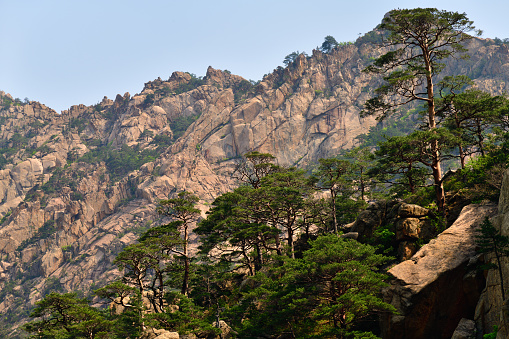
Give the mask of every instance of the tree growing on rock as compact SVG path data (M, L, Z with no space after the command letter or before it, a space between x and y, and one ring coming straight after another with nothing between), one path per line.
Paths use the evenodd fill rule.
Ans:
M325 53L329 53L335 48L339 46L339 44L333 36L329 35L324 38L324 42L322 44L320 48L321 51Z
M75 293L58 294L53 292L49 294L42 300L36 303L36 307L29 316L38 319L30 322L24 325L24 329L30 333L34 333L33 338L105 338L113 337L113 328L114 322L109 320L98 310L88 305L88 301L77 297Z
M281 169L276 164L276 158L271 154L254 151L246 153L236 164L233 174L231 175L243 184L247 184L256 189L260 187L262 178L269 174L273 173Z
M160 201L157 209L159 213L172 219L179 222L176 225L182 236L182 244L183 248L182 255L184 263L184 275L180 294L187 295L189 281L190 265L190 260L188 247L189 237L189 228L192 222L197 221L200 214L200 210L194 206L200 199L192 193L185 191L179 193L177 198L174 198Z
M463 91L463 87L474 84L467 76L456 76L452 77L448 76L443 79L439 84L439 88L441 99L437 101L437 115L446 124L444 125L459 137L457 146L461 166L464 170L466 163L466 158L475 153L480 153L483 157L486 152L485 139L487 131L494 127L503 127L500 111L504 111L504 106L507 105L507 99L503 96L495 96L477 89L471 88Z
M509 256L509 237L501 235L499 229L498 231L487 217L486 217L480 226L479 233L476 238L476 242L478 246L478 251L481 253L490 253L494 255L497 263L489 263L483 266L487 269L497 269L499 275L502 300L505 300L505 292L501 258Z
M307 55L305 52L295 51L286 56L283 61L286 67L287 66L291 65L299 56L300 55L302 54L307 57Z
M348 161L335 158L329 158L325 159L319 159L319 165L317 170L313 174L313 178L316 183L316 186L320 189L328 191L330 195L330 204L332 212L332 227L335 234L338 234L338 226L336 204L338 195L348 187L348 184L345 178L351 167L351 165Z
M311 248L303 253L303 257L297 259L285 258L283 264L272 268L267 272L260 272L255 278L259 285L244 295L244 301L238 305L239 310L249 305L244 311L246 320L241 323L240 334L249 337L262 337L315 338L377 338L370 332L356 332L354 328L361 320L376 312L393 312L395 307L384 302L379 296L380 289L386 285L384 281L386 277L383 273L379 273L376 267L390 259L375 252L375 248L352 240L344 239L332 234L320 237L310 242Z
M435 104L436 100L435 86L436 78L444 67L443 60L465 50L462 43L473 36L467 34L471 32L481 35L481 31L475 29L472 22L464 14L429 8L391 10L384 18L378 28L384 32L382 47L389 47L390 51L377 58L372 65L368 66L364 71L370 73L384 74L385 83L375 90L375 96L365 103L364 114L382 113L379 118L382 119L399 107L414 101L423 103L427 108L427 129L434 134L437 127L436 110ZM443 213L445 205L445 195L442 178L441 161L439 151L438 139L434 139L429 145L432 155L431 166L438 209Z

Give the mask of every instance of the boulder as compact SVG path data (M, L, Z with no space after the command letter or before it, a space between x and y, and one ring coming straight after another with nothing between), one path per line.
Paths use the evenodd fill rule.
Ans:
M172 332L162 329L156 329L150 328L146 330L145 330L140 339L179 339L179 334L176 332Z
M476 304L484 286L485 280L481 272L477 271L476 263L479 256L475 250L475 240L476 230L478 226L486 216L492 216L496 210L494 205L469 205L464 208L460 216L453 225L429 243L423 246L412 258L400 263L388 271L394 278L389 287L384 292L385 300L397 308L399 314L385 315L381 321L383 334L383 338L390 339L450 338L462 318L473 319Z
M42 257L41 268L44 276L47 277L57 270L64 260L63 252L61 248L54 248L49 251Z
M421 220L411 217L413 218L407 218L398 220L396 227L396 236L397 240L401 240L407 238L411 238L418 239L420 234L421 228Z
M234 337L236 333L225 321L221 320L219 320L219 324L216 323L218 322L214 322L212 325L219 328L221 331L221 335L216 337L216 339L226 339Z
M350 232L354 232L358 233L358 236L361 242L369 238L373 235L373 231L382 224L386 208L386 204L382 202L376 202L371 204L368 208L360 213L354 223L350 229Z
M351 239L357 240L359 234L356 232L347 232L349 233L345 233L339 236L342 238Z
M473 320L462 318L459 323L454 332L451 338L452 339L475 339L475 323Z
M404 203L400 205L398 212L399 217L403 218L414 217L423 217L429 214L429 210L425 208L418 205L412 204L408 204Z
M403 259L401 260L407 260L411 258L417 251L418 247L416 243L412 241L403 241L399 243L398 250L398 257Z
M384 201L371 203L367 209L361 212L355 222L344 227L344 231L354 232L358 234L357 238L362 242L368 242L378 227L388 227L388 229L396 234L394 246L398 248L399 260L407 260L414 254L418 248L415 242L420 239L427 240L431 239L434 234L434 230L428 217L429 210L420 206L412 204L407 204L397 200L385 202Z
M504 339L509 337L509 299L507 291L506 294L506 300L502 300L501 285L498 269L487 270L486 279L486 286L481 296L476 308L475 318L476 326L479 332L484 334L492 332L494 326L498 326L497 339ZM490 219L493 226L500 231L501 235L505 236L509 236L509 169L504 173L498 208L498 215ZM502 256L501 261L502 274L506 290L509 285L509 258ZM484 259L487 262L496 263L495 258L493 254L487 254Z

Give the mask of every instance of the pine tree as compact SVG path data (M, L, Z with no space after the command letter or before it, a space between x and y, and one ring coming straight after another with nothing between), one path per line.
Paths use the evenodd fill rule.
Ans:
M505 292L503 275L501 261L502 257L509 257L509 237L501 235L488 218L486 217L480 226L479 233L476 238L476 242L478 246L478 251L481 253L489 253L494 255L497 263L489 263L483 267L489 269L497 269L499 275L502 299L505 300Z
M377 58L372 65L366 68L365 72L385 74L385 84L375 90L375 96L366 102L364 113L369 114L381 113L380 118L384 118L398 107L416 101L424 103L427 108L427 129L434 134L437 127L435 81L444 66L442 60L465 51L462 42L471 38L468 32L480 33L464 13L450 12L433 8L393 9L384 18L379 27L384 37L383 47L391 47L390 51ZM438 210L443 213L445 206L445 195L442 178L441 160L439 150L439 140L431 138L429 146L431 150L431 164Z

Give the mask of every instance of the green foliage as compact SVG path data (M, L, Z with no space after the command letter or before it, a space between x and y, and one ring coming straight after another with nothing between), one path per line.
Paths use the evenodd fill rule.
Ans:
M355 194L356 193L360 200L365 200L366 194L372 195L375 190L375 183L368 174L373 165L374 156L370 148L366 147L355 147L348 151L341 154L340 158L347 160L350 164L349 172L347 177L351 183L357 187Z
M295 51L286 56L283 61L283 62L285 66L289 66L292 65L301 54L307 57L307 55L305 52Z
M9 163L8 159L18 153L22 149L27 147L30 139L27 135L23 135L19 133L15 133L7 140L0 140L0 165L4 166Z
M165 149L173 144L173 138L163 134L159 134L155 136L154 137L151 143L157 145L161 148L159 149Z
M21 106L23 102L18 98L16 98L12 99L6 96L5 96L0 99L2 99L1 104L2 105L4 109L8 109L11 106Z
M144 108L147 108L154 104L155 100L155 95L151 93L149 94L147 94L142 104Z
M91 150L82 156L79 161L92 164L95 164L103 161L108 169L112 181L117 181L126 176L130 172L139 169L144 164L155 160L156 158L162 151L161 149L146 149L140 150L139 144L133 147L130 147L125 144L119 149L115 149L109 145L99 146Z
M275 163L276 160L274 156L268 153L262 153L255 151L247 153L237 161L233 175L233 177L240 181L243 184L247 184L255 188L260 188L262 178L267 175L275 172L279 170L279 168Z
M52 152L52 149L46 144L44 144L40 146L35 148L27 148L26 151L30 156L33 156L39 153L39 156L42 157Z
M501 235L499 230L497 230L488 218L487 216L481 224L476 237L476 244L478 247L477 252L493 254L496 260L496 263L489 263L483 267L486 269L498 269L502 300L505 300L505 294L501 257L509 257L509 237Z
M383 41L382 36L378 31L374 30L365 34L357 39L355 43L358 44L368 43L375 44L381 44Z
M386 303L379 297L380 290L384 285L385 275L377 272L377 267L389 259L376 253L374 248L357 242L340 238L334 235L320 237L314 241L310 242L311 248L303 253L303 259L284 259L283 264L272 268L267 273L259 273L255 278L259 285L245 294L243 301L238 308L243 308L245 321L238 325L241 337L252 338L262 335L278 335L285 334L295 337L328 337L345 338L353 333L354 326L372 312L381 311L394 311L394 307Z
M78 133L81 133L85 129L88 124L88 120L84 118L73 118L69 121L68 128L72 129L76 129Z
M386 255L395 255L397 248L395 248L395 226L392 224L383 223L373 231L373 237L369 240L370 244L377 247L380 252Z
M33 236L25 240L18 246L17 251L21 251L31 245L36 243L37 242L42 239L45 239L53 235L57 230L55 226L55 221L53 220L49 220L42 225Z
M161 97L165 97L171 94L173 94L172 93L171 89L168 86L164 86L161 88L156 89L154 93L158 96Z
M432 169L438 209L443 214L445 210L445 194L441 174L441 166L443 146L440 142L444 134L437 129L437 113L435 105L437 97L434 88L434 80L444 68L442 61L447 58L466 51L463 42L471 38L468 32L482 33L474 28L473 23L463 14L430 8L416 8L391 10L384 18L379 26L380 30L385 33L383 47L390 47L389 51L376 59L364 71L369 73L384 74L384 83L374 91L375 95L365 103L363 113L369 115L378 114L378 119L384 119L401 106L415 101L424 103L427 109L427 122L425 129L436 136L427 135L428 146L430 161L425 165ZM427 91L422 91L422 84L427 84Z
M330 158L326 159L319 159L319 166L313 173L311 179L315 184L317 188L328 191L330 195L330 201L332 216L332 225L331 229L338 235L338 228L339 224L337 218L337 197L350 197L351 193L349 192L351 184L347 179L347 175L350 171L352 167L350 162L346 160L342 160L335 158ZM343 204L347 201L343 200Z
M509 44L509 38L499 39L501 38L495 37L494 40L495 44L498 45Z
M48 181L39 188L45 193L49 195L52 194L57 193L61 191L63 187L69 187L73 190L76 190L76 183L70 176L68 172L64 169L58 167L53 171L52 175Z
M152 325L155 328L163 328L169 331L177 332L181 335L192 333L202 333L207 332L212 335L219 333L219 330L211 325L213 318L207 317L202 308L194 304L194 302L186 296L175 292L169 292L165 298L168 305L174 305L178 306L178 310L172 310L168 309L164 312L147 315L147 323Z
M184 191L179 193L177 198L162 200L159 202L158 211L161 214L172 217L180 221L184 224L196 219L196 216L200 214L200 210L195 207L195 205L199 200L199 198L190 192Z
M4 223L6 220L7 222L7 220L12 213L12 210L9 210L0 220L0 225Z
M239 103L242 97L253 88L253 84L249 81L245 80L243 80L233 87L234 97L234 101L235 103Z
M193 115L185 116L181 116L170 122L170 127L173 133L173 136L172 141L175 141L182 136L190 125L198 119L201 114L195 114Z
M367 134L361 134L355 138L361 143L361 147L376 147L380 143L391 137L402 136L412 133L416 128L418 124L418 117L417 110L412 109L400 114L394 114L383 121L370 128Z
M420 143L421 139L421 132L417 131L405 136L396 136L388 138L385 141L378 144L379 149L375 153L377 164L371 169L369 174L377 178L377 180L388 184L392 187L392 191L399 197L404 197L410 194L415 194L419 187L424 186L427 177L429 177L429 171L423 166L422 161L428 163L428 158L424 158L422 150L426 148L426 144Z
M77 298L75 293L59 294L55 293L51 293L42 300L36 303L36 306L29 317L40 319L31 321L23 326L26 331L35 334L30 338L59 338L63 339L80 338L103 338L110 337L113 321L107 320L102 312L89 306L87 300Z
M195 74L189 73L188 73L191 77L190 81L189 82L180 84L175 90L174 88L174 93L177 95L195 89L200 86L204 84L204 82L202 78L198 78Z
M335 48L339 46L339 45L335 38L330 35L329 35L324 38L324 42L322 44L320 48L321 51L325 53L329 53Z
M352 222L355 221L361 211L365 210L369 204L367 202L361 199L352 199L352 197L347 195L340 195L336 200L336 204L337 218L338 224L343 226Z
M475 202L480 202L484 200L498 201L500 191L502 183L502 178L506 168L509 167L509 135L505 133L499 135L499 141L492 143L487 143L487 153L483 156L478 156L473 158L466 164L465 169L460 169L451 178L446 181L446 187L452 191L461 192L462 195Z
M9 162L2 153L1 155L0 153L0 170L1 170L5 168L5 165L9 164Z
M256 203L259 200L252 200L257 197L254 189L246 186L242 186L232 192L225 193L219 197L213 202L213 206L208 213L208 217L200 222L194 232L202 236L200 250L206 254L211 253L213 257L219 259L229 262L235 262L243 265L251 271L259 269L265 253L264 248L272 248L275 238L279 232L263 223L261 219L249 220L250 213L249 208L255 212L260 206L253 206L248 202L252 201ZM249 254L255 249L254 258Z
M485 334L483 335L483 339L496 339L499 327L496 325L493 326L493 331L491 333Z

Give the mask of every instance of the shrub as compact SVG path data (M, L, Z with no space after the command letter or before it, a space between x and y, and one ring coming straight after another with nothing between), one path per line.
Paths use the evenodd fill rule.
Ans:
M18 246L17 251L21 251L31 245L36 243L37 242L42 239L45 239L54 234L57 230L55 226L55 221L53 220L49 220L43 224L31 238L25 240Z
M185 116L181 116L170 123L170 127L173 133L173 141L175 141L183 135L187 129L193 122L197 120L200 115L201 114L193 114L195 115Z

